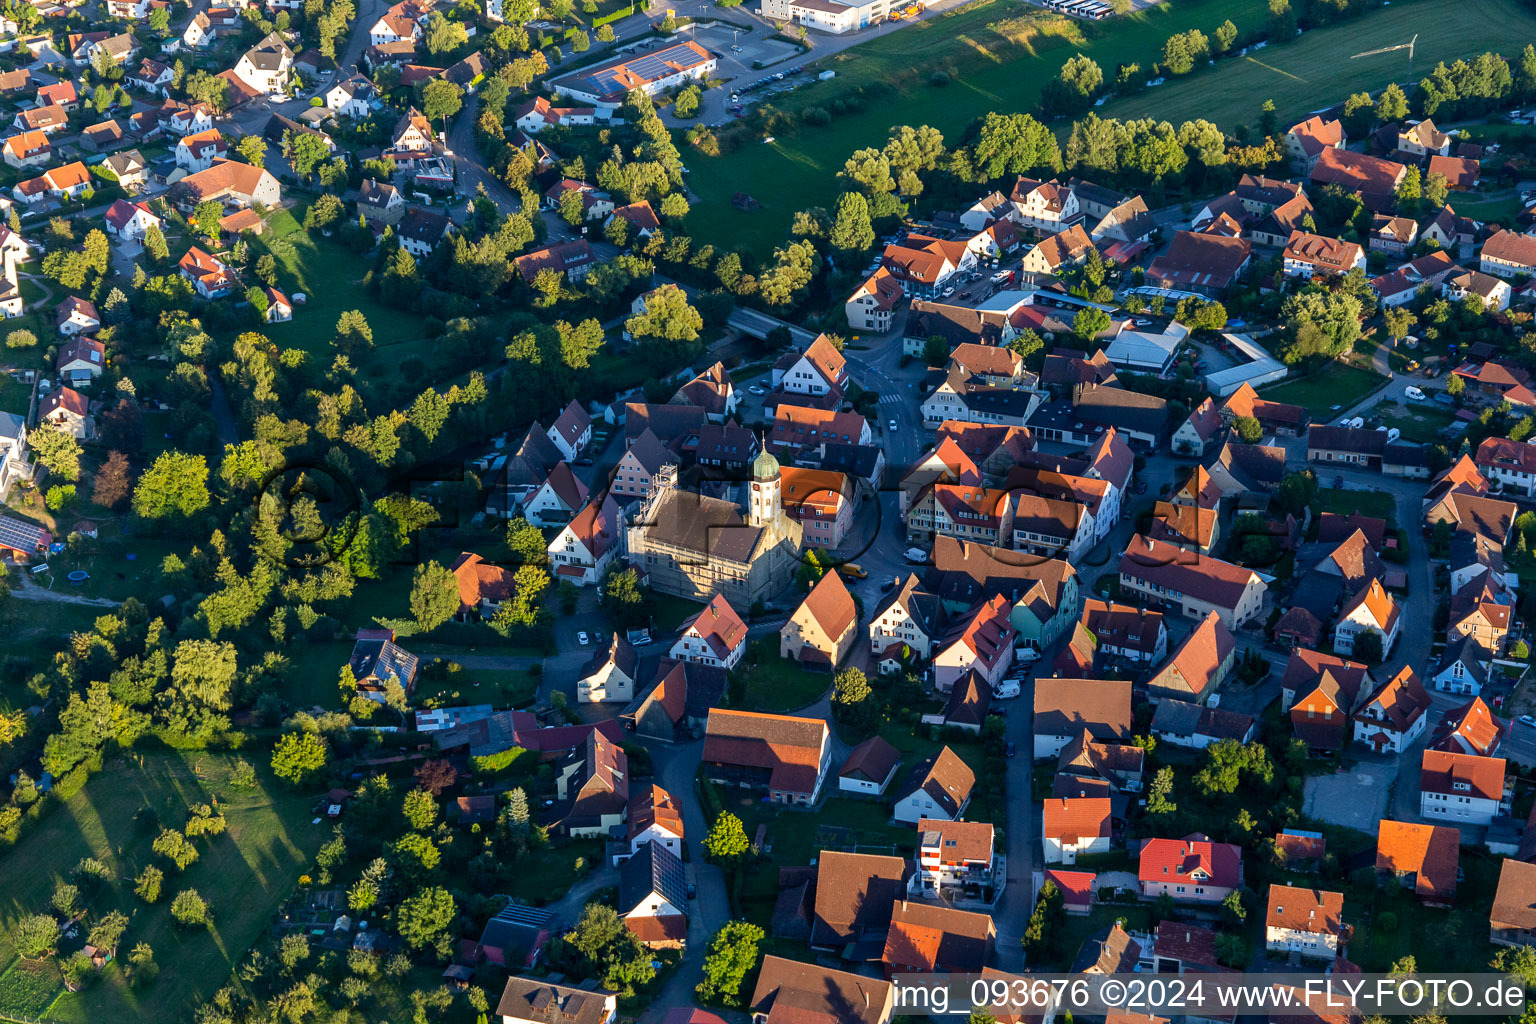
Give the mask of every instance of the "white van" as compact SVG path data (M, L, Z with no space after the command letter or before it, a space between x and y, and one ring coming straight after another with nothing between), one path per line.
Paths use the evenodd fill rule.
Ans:
M1020 682L1016 679L1006 679L999 682L994 689L994 699L1003 700L1017 698L1021 693Z

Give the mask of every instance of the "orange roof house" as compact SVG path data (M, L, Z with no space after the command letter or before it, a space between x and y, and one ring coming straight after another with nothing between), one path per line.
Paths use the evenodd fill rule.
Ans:
M1456 889L1459 858L1460 833L1457 828L1404 822L1384 819L1379 822L1376 871L1395 876L1404 885L1412 888L1424 902L1436 905L1451 905Z

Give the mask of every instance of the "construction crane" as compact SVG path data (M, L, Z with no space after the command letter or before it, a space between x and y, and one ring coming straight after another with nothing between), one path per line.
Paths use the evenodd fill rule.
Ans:
M1408 73L1410 80L1412 76L1412 67L1414 50L1418 34L1416 33L1409 43L1384 47L1351 55L1351 59L1355 59L1379 55L1406 49L1408 53Z

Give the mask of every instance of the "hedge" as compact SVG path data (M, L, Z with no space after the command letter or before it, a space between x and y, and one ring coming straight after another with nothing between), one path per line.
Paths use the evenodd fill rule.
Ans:
M632 4L626 7L618 9L608 14L593 19L591 25L594 29L632 15L636 10L636 4Z

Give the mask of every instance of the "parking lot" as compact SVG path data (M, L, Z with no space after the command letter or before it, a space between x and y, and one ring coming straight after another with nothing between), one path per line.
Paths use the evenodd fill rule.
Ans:
M1306 781L1303 813L1308 817L1373 834L1386 811L1389 791L1396 766L1388 764L1358 763L1345 772L1322 776L1308 777Z

